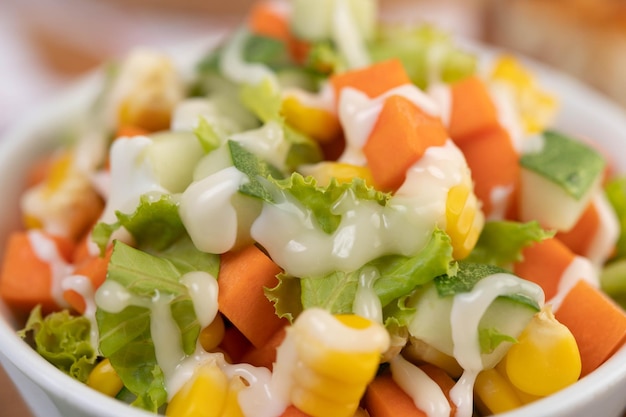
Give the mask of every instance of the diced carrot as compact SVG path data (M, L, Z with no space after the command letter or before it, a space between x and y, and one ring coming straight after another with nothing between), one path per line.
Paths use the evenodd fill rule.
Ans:
M600 225L600 217L593 200L587 207L573 228L566 232L558 232L555 236L559 239L575 253L584 256L587 252L592 241L592 237L596 234Z
M49 312L57 309L58 305L52 293L52 272L50 264L39 257L31 242L30 233L42 233L44 237L53 240L61 257L60 262L67 262L73 250L73 243L65 237L54 236L37 231L31 232L18 231L11 234L8 240L0 276L0 295L8 304L21 311L29 311L40 303L44 312Z
M451 416L455 415L456 411L456 404L452 400L450 396L450 390L455 386L455 382L449 374L445 371L437 366L430 364L423 364L418 367L423 371L434 381L441 387L442 391L448 400L451 408Z
M231 324L226 326L224 336L219 346L228 356L234 363L239 363L246 352L254 348L246 337L235 327Z
M280 40L284 42L289 49L291 56L298 62L303 62L308 54L310 47L309 43L295 37L290 28L287 16L279 11L270 1L262 1L256 3L251 9L248 18L247 25L251 32L255 34Z
M294 406L290 404L280 416L281 417L310 417L310 415L305 413Z
M454 83L450 87L451 100L450 119L448 129L451 138L458 144L459 144L471 137L488 130L496 128L499 126L497 110L486 85L478 76L471 76Z
M102 285L106 278L109 263L112 252L112 245L107 251L104 256L92 256L81 261L76 267L73 274L87 277L91 283L92 288L94 291ZM86 304L82 295L73 290L66 290L63 295L64 298L72 308L82 315L85 312Z
M574 259L576 255L559 240L555 238L549 238L524 248L522 252L523 260L513 264L513 272L520 277L533 282L541 286L544 291L546 299L549 300L557 294L560 280L564 272Z
M626 313L606 295L586 281L580 280L566 295L560 306L555 312L556 319L569 328L576 340L580 352L582 364L581 378L594 370L604 362L616 351L621 347L626 339Z
M280 13L272 3L267 1L261 1L254 4L249 12L248 21L248 26L251 32L255 34L273 38L281 40L285 40L289 38L290 34L289 24L284 14Z
M283 341L286 335L285 327L282 327L268 340L266 344L260 347L249 350L242 358L242 362L249 363L255 366L268 368L269 370L273 370L273 365L276 360L276 355L277 349Z
M495 208L493 199L498 197L494 194L500 187L504 193L509 192L500 210L502 211L500 217L506 216L513 203L513 193L518 186L520 173L519 155L513 146L509 134L505 128L498 127L470 136L468 140L458 143L458 147L463 153L471 171L475 186L476 197L484 203L482 207L486 217L493 213Z
M264 293L264 288L273 288L278 282L276 275L282 270L268 256L255 246L250 246L236 252L228 252L222 255L220 271L218 277L219 292L218 299L219 309L241 332L255 347L262 347L277 330L289 322L285 319L280 319L275 313L274 307Z
M376 186L385 191L395 190L403 183L407 169L419 159L428 147L443 145L447 139L447 134L440 118L427 114L411 101L401 95L393 95L385 100L383 107L371 133L363 149Z
M425 413L417 408L411 397L407 394L398 386L389 373L377 376L369 385L364 396L364 406L369 413L370 417L426 417Z
M376 97L395 87L412 83L402 63L399 59L392 59L376 63L368 67L351 70L334 75L330 78L330 82L334 90L337 102L340 96L341 90L347 87L351 87L361 91L371 98Z

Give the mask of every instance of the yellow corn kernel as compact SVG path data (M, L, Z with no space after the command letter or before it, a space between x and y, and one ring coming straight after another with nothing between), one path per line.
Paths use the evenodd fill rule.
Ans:
M123 383L122 381L108 359L105 359L96 365L89 375L87 381L87 385L96 390L108 396L115 397L123 387Z
M310 175L315 178L319 186L328 186L333 178L339 183L349 183L355 178L360 178L364 180L366 184L371 186L373 183L373 178L370 170L368 167L360 166L344 163L329 161L325 161L303 168L301 172L305 175Z
M348 400L339 396L343 393L336 393L338 400L332 400L315 394L301 387L297 386L292 389L291 398L292 402L298 409L311 416L316 417L352 417L357 409L361 398L354 400Z
M505 378L508 383L522 403L523 404L528 404L540 399L544 397L542 396L533 395L520 390L510 382L506 373L506 356L497 364L495 368L503 378Z
M516 58L509 56L502 56L496 62L492 74L492 79L503 82L510 87L513 92L524 129L527 134L537 133L543 130L549 125L555 114L557 108L557 104L556 100L553 96L542 90L536 84L533 75Z
M292 373L293 383L290 396L292 403L299 409L313 417L353 417L368 384L374 377L380 361L381 355L389 346L388 334L385 329L377 323L365 318L350 314L333 316L321 309L309 309L299 317L287 337L288 342L293 340L296 355L296 359ZM357 336L361 341L356 352L352 346ZM371 341L371 348L363 349L362 344ZM337 337L344 341L336 344ZM301 318L306 314L306 319Z
M209 362L199 367L192 378L184 384L182 388L175 394L167 406L165 415L169 417L220 417L225 406L229 386L229 382L226 376L215 362Z
M513 410L523 405L522 401L518 397L514 389L509 382L496 368L481 371L476 378L474 386L474 392L477 406L483 415L497 414Z
M581 359L577 344L572 334L567 327L557 321L552 312L550 306L546 307L536 314L518 338L518 342L511 347L506 356L506 373L512 384L522 391L533 395L542 396L549 395L577 381L581 371Z
M199 335L199 341L204 350L208 351L206 352L212 351L218 347L224 337L225 329L223 320L220 314L218 313L213 321L209 325L202 329Z
M321 143L329 142L338 137L341 132L341 127L337 116L329 111L324 109L305 105L296 96L288 96L283 100L281 111L287 123L308 136Z
M448 192L446 203L446 232L450 237L453 248L453 255L456 260L466 258L474 247L477 241L484 224L484 216L479 207L478 201L475 195L472 191L470 181L465 181L452 187Z

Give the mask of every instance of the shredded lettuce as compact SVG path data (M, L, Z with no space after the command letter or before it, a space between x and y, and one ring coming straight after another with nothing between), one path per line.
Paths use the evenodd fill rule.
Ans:
M274 303L277 315L293 320L303 309L315 307L323 308L335 314L353 313L353 306L359 283L359 275L366 269L375 268L379 274L373 288L383 307L411 293L417 286L422 285L443 274L454 272L454 266L452 256L452 247L448 236L440 230L436 230L426 247L416 255L411 257L396 255L385 256L374 260L353 272L335 271L323 276L295 278L284 274L279 276L279 284L271 289L266 289L266 296ZM300 303L295 299L300 293Z
M108 357L125 385L137 398L133 405L155 412L166 401L167 395L165 390L163 373L157 362L154 346L150 330L151 320L151 310L147 307L155 297L167 300L172 316L178 328L181 347L185 354L193 353L201 327L195 315L194 306L187 288L180 280L186 273L194 271L205 271L216 277L219 271L219 257L215 255L199 252L188 239L182 239L180 243L170 246L156 256L131 247L119 241L115 241L106 279L119 283L134 297L144 303L132 304L117 313L108 312L100 308L95 312L100 334L100 350L104 356Z
M425 24L417 27L389 26L382 25L379 29L378 36L369 45L370 53L374 61L379 61L396 58L401 60L411 80L420 88L427 88L430 84L438 82L450 83L475 73L477 66L477 60L475 56L459 48L449 34L431 25Z
M89 320L82 316L73 316L66 310L51 313L42 318L41 306L37 305L31 312L25 327L18 333L24 339L32 333L34 346L37 352L49 362L65 373L82 382L86 382L89 375L95 364L97 356L90 339L91 324Z
M264 182L268 190L268 194L274 196L267 202L272 203L283 200L278 196L282 194L287 194L298 202L305 208L310 211L322 231L329 234L335 233L341 222L341 215L333 213L333 205L347 192L352 192L356 199L375 202L384 207L390 198L390 194L379 191L367 185L363 179L356 177L349 183L339 183L333 179L327 187L318 187L316 180L312 177L305 177L298 173L294 173L289 177L283 180L276 180L272 178Z
M135 239L138 247L158 251L166 248L185 235L186 231L178 213L178 207L172 196L168 194L159 194L157 199L153 194L145 194L140 197L140 204L133 213L129 214L122 213L118 211L115 213L118 220L115 224L109 224L101 222L96 225L92 234L93 241L97 243L101 251L105 250L114 232L122 227L129 231Z
M299 165L318 162L323 159L322 152L317 142L287 124L284 119L281 113L282 99L280 91L277 91L268 79L255 85L249 84L245 84L241 86L240 95L240 99L244 106L255 115L264 123L271 121L275 121L283 127L285 140L290 143L290 150L287 156L286 164L291 170L295 170Z
M522 259L522 250L526 247L532 244L554 236L554 231L547 231L540 226L538 222L534 221L523 223L511 221L491 221L486 223L475 247L466 260L471 263L481 263L494 265L509 269L511 264Z

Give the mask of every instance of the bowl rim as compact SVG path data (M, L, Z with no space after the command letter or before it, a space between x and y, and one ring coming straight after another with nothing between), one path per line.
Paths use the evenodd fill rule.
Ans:
M16 334L16 330L7 319L8 307L0 299L0 351L19 371L54 397L52 401L70 401L77 404L82 411L89 410L99 416L125 415L131 417L142 417L155 415L146 411L131 407L120 401L101 394L60 371L42 357ZM35 132L62 120L71 112L79 110L84 103L96 93L101 81L101 73L94 71L36 109L27 117L23 118L0 136L0 168L8 163L17 155L25 154L28 149L38 141ZM626 344L598 368L574 384L548 397L510 412L498 414L503 417L522 417L530 415L547 416L575 411L590 400L603 398L616 390L618 386L626 381ZM603 95L569 76L525 57L515 54L531 67L543 85L556 92L563 103L572 107L573 111L589 108L593 110L593 121L606 125L608 130L624 132L621 139L626 143L626 112ZM186 45L179 45L168 51L176 62L189 67L205 48L214 46L224 33L218 33ZM505 50L467 40L461 40L462 45L478 54L481 62L487 61ZM618 165L618 172L626 172L626 155L623 163ZM5 225L0 225L0 233L3 237L7 231ZM570 131L570 126L562 126L567 133L576 134L580 132ZM94 404L102 403L100 410L94 410ZM576 102L580 97L584 97L584 103ZM626 406L626 398L621 402ZM0 252L0 261L4 255ZM561 120L557 118L557 126Z

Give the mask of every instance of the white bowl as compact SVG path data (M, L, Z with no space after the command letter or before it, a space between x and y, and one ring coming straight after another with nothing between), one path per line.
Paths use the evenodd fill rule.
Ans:
M40 356L15 334L21 323L0 299L0 359L37 416L55 417L59 416L144 417L152 415L100 394L60 372ZM97 74L84 80L62 96L55 99L46 107L35 112L34 116L19 123L0 141L0 194L3 200L3 209L0 218L0 257L4 249L6 235L19 226L18 198L22 189L21 181L31 163L53 145L53 131L61 125L68 115L76 113L96 92L100 81ZM561 130L572 135L591 138L597 141L607 150L619 172L626 173L626 153L622 150L626 141L626 116L622 110L589 89L566 77L534 63L530 63L544 86L558 95L562 106L556 125ZM501 416L506 417L587 417L591 416L614 417L621 416L626 406L626 347L622 347L610 360L575 384L550 397ZM189 63L207 46L216 41L211 37L191 47L179 48L174 55L176 59ZM468 45L489 60L495 51L474 45ZM57 414L52 407L59 409Z

